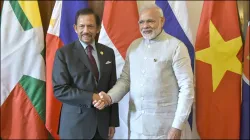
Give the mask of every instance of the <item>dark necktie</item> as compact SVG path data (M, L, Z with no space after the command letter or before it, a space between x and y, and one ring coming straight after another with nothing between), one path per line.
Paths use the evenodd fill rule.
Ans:
M92 54L93 47L90 45L88 45L87 48L87 54L89 59L91 63L92 68L94 72L94 76L95 76L97 82L99 79L99 74L96 62Z

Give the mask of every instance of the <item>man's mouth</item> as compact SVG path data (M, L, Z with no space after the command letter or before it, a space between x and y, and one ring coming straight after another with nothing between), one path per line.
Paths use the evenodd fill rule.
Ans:
M151 34L152 32L152 30L144 30L143 33L146 34Z
M84 34L83 36L82 34L82 37L87 38L91 38L92 36L88 34Z

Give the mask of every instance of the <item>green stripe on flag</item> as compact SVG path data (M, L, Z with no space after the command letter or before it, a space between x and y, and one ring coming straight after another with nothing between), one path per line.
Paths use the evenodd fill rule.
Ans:
M19 82L20 84L26 92L26 93L30 99L32 103L36 109L42 120L45 122L45 103L46 97L45 90L45 81L40 80L26 75L24 75Z
M9 1L12 8L19 22L24 30L25 31L33 28L31 24L23 11L19 3L17 2L19 1L14 0L13 1ZM31 6L30 8L32 8Z

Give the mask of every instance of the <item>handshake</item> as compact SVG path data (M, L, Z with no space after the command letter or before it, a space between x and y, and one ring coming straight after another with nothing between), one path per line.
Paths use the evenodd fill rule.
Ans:
M98 94L93 94L92 101L93 99L92 105L93 103L94 107L100 110L104 109L105 107L111 105L112 103L111 97L106 93L102 91L103 92L101 92Z

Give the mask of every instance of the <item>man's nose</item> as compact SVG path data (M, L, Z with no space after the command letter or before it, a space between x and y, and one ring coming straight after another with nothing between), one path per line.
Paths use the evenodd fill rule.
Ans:
M89 31L88 27L85 26L83 29L83 31L84 33L88 33Z
M149 24L150 23L145 22L142 24L142 28L146 28L150 27Z

